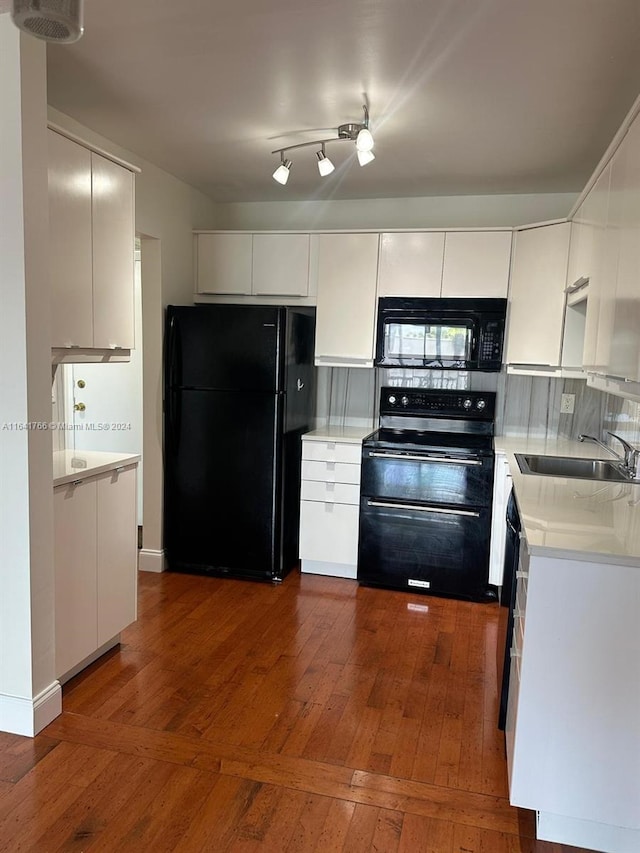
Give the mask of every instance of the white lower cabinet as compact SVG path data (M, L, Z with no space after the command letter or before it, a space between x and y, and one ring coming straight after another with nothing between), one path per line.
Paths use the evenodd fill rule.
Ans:
M361 444L356 442L324 441L302 439L302 464L300 544L301 572L319 574L356 579L357 563L360 492Z
M562 559L530 552L523 538L517 584L507 720L505 729L510 799L512 805L537 811L537 838L612 853L640 850L640 789L637 782L640 763L640 718L637 711L640 698L640 632L637 615L640 592L640 576L637 566L615 565L580 559Z
M79 671L82 664L136 619L137 567L136 465L130 465L56 487L54 493L56 675L60 678Z

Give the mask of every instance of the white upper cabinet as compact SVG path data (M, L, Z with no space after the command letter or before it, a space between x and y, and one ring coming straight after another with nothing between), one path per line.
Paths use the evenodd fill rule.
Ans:
M52 313L52 344L53 348L74 349L130 350L134 347L134 177L130 170L53 131L48 132L48 160L51 309Z
M308 234L255 234L253 238L252 293L256 296L307 296L309 288L309 252L310 238Z
M380 234L380 250L378 292L378 296L435 297L439 297L441 292L445 237L444 232L390 232Z
M374 233L356 233L352 234L320 234L312 238L317 244L317 299L315 361L317 365L328 365L369 367L373 365L379 235Z
M516 233L511 278L506 363L544 367L559 367L561 354L564 307L570 231L570 222L521 230Z
M626 153L625 184L620 200L619 235L619 255L617 271L617 280L608 368L611 375L618 376L640 383L640 118L636 118L623 143Z
M508 290L512 235L510 231L410 232L391 232L381 234L378 291L378 296L437 297L506 297Z
M197 293L248 295L252 294L252 246L253 236L249 234L216 234L198 234L196 238L197 255L196 264Z
M441 294L444 297L491 297L506 298L508 292L512 237L512 231L446 232Z
M597 265L597 278L596 287L599 303L594 366L596 372L612 375L611 352L616 301L618 266L620 251L620 241L623 223L625 202L626 167L628 150L628 136L615 153L610 164L610 171L606 224L599 246L600 254Z
M53 346L91 348L93 344L92 244L91 154L89 150L50 130L48 136L49 254L49 269L51 292L52 336Z
M93 347L108 349L133 349L134 342L134 175L120 165L92 152L92 212L93 248Z
M304 298L310 294L310 234L262 234L217 232L196 234L196 292L205 295L256 297Z
M605 263L605 236L608 214L611 162L610 161L598 178L585 201L588 202L588 225L591 236L591 268L589 274L590 279L586 315L583 354L583 367L588 370L594 370L596 363L596 353L601 294L603 279L606 274Z

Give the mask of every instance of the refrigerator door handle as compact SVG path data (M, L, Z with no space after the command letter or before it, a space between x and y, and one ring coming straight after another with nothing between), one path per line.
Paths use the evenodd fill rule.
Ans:
M168 372L167 383L167 395L166 406L168 407L169 441L171 448L176 452L179 444L181 420L178 402L178 393L177 387L180 383L182 371L181 356L181 349L179 345L179 326L175 315L170 317L167 347L167 368Z
M169 371L168 380L168 385L170 388L181 384L182 365L181 362L181 349L179 345L179 328L176 316L175 315L170 318L169 326L167 362Z

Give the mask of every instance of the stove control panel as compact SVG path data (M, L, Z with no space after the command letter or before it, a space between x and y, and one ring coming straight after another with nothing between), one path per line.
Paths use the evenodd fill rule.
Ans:
M380 415L401 414L416 416L493 419L495 410L495 392L456 391L440 389L426 389L383 387L381 391L380 404Z

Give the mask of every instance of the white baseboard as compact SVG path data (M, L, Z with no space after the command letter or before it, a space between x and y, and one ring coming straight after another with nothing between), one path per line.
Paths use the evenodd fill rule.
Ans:
M54 681L51 685L35 697L30 699L0 694L0 730L6 732L29 737L33 737L62 713L62 695L61 686L58 681Z
M354 564L345 564L301 559L301 572L305 573L352 579L357 579L357 566Z
M138 567L139 571L143 571L159 573L166 571L164 550L141 549L138 553Z
M636 853L640 848L640 828L621 827L543 812L538 812L536 838L541 840L601 851L605 853Z

